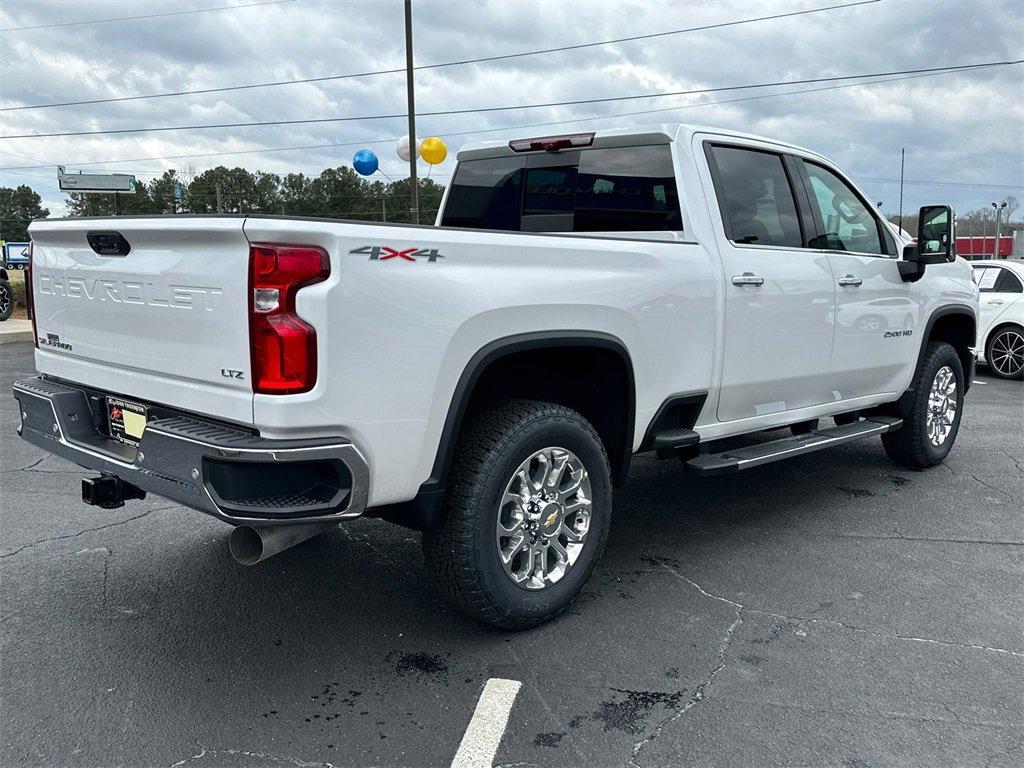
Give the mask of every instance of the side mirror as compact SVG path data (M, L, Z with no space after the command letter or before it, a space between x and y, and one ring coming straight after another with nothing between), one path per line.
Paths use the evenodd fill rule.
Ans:
M954 219L952 209L948 206L925 206L920 209L918 225L918 262L922 264L934 264L947 262L955 260Z
M904 281L912 282L918 280L923 274L926 265L944 263L954 261L956 256L955 250L954 215L951 207L946 205L920 207L918 223L917 243L905 246L902 259L899 265L901 275Z

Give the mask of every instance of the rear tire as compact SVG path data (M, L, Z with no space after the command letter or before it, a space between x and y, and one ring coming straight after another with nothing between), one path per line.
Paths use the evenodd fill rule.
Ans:
M422 542L428 568L451 604L480 622L504 629L521 630L547 622L565 610L587 582L603 550L610 525L611 483L608 459L599 435L580 414L563 406L537 401L515 400L491 405L475 415L459 437L439 526L424 533Z
M882 435L882 442L888 457L901 465L913 468L924 468L940 463L950 452L957 436L962 413L964 390L964 375L959 357L952 346L942 341L928 344L912 383L913 394L910 410L899 430Z

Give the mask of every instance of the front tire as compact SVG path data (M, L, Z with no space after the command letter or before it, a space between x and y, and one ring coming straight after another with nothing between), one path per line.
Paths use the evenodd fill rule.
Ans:
M1019 380L1024 379L1024 328L1014 325L1008 325L997 329L989 338L985 352L986 360L993 375L999 378L1009 380Z
M961 420L964 392L964 375L959 357L952 346L942 341L928 344L912 383L913 395L910 410L899 430L882 435L882 441L887 455L895 462L911 468L924 468L940 463L949 453L955 441Z
M608 459L599 435L580 414L562 405L517 399L487 407L475 415L460 435L440 523L422 536L427 565L450 603L476 620L503 629L521 630L547 622L566 609L588 580L604 548L610 523L611 483Z

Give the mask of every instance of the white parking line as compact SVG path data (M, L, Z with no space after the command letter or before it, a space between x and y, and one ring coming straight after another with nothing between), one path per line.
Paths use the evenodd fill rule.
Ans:
M506 727L515 699L522 684L518 681L496 678L490 678L485 685L467 729L456 754L451 764L451 768L491 768L493 761Z

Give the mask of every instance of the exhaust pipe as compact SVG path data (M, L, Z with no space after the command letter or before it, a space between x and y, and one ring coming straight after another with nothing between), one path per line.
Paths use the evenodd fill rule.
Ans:
M255 526L242 525L235 527L229 537L229 550L235 561L243 565L250 566L261 562L282 551L336 527L338 522L308 524Z

